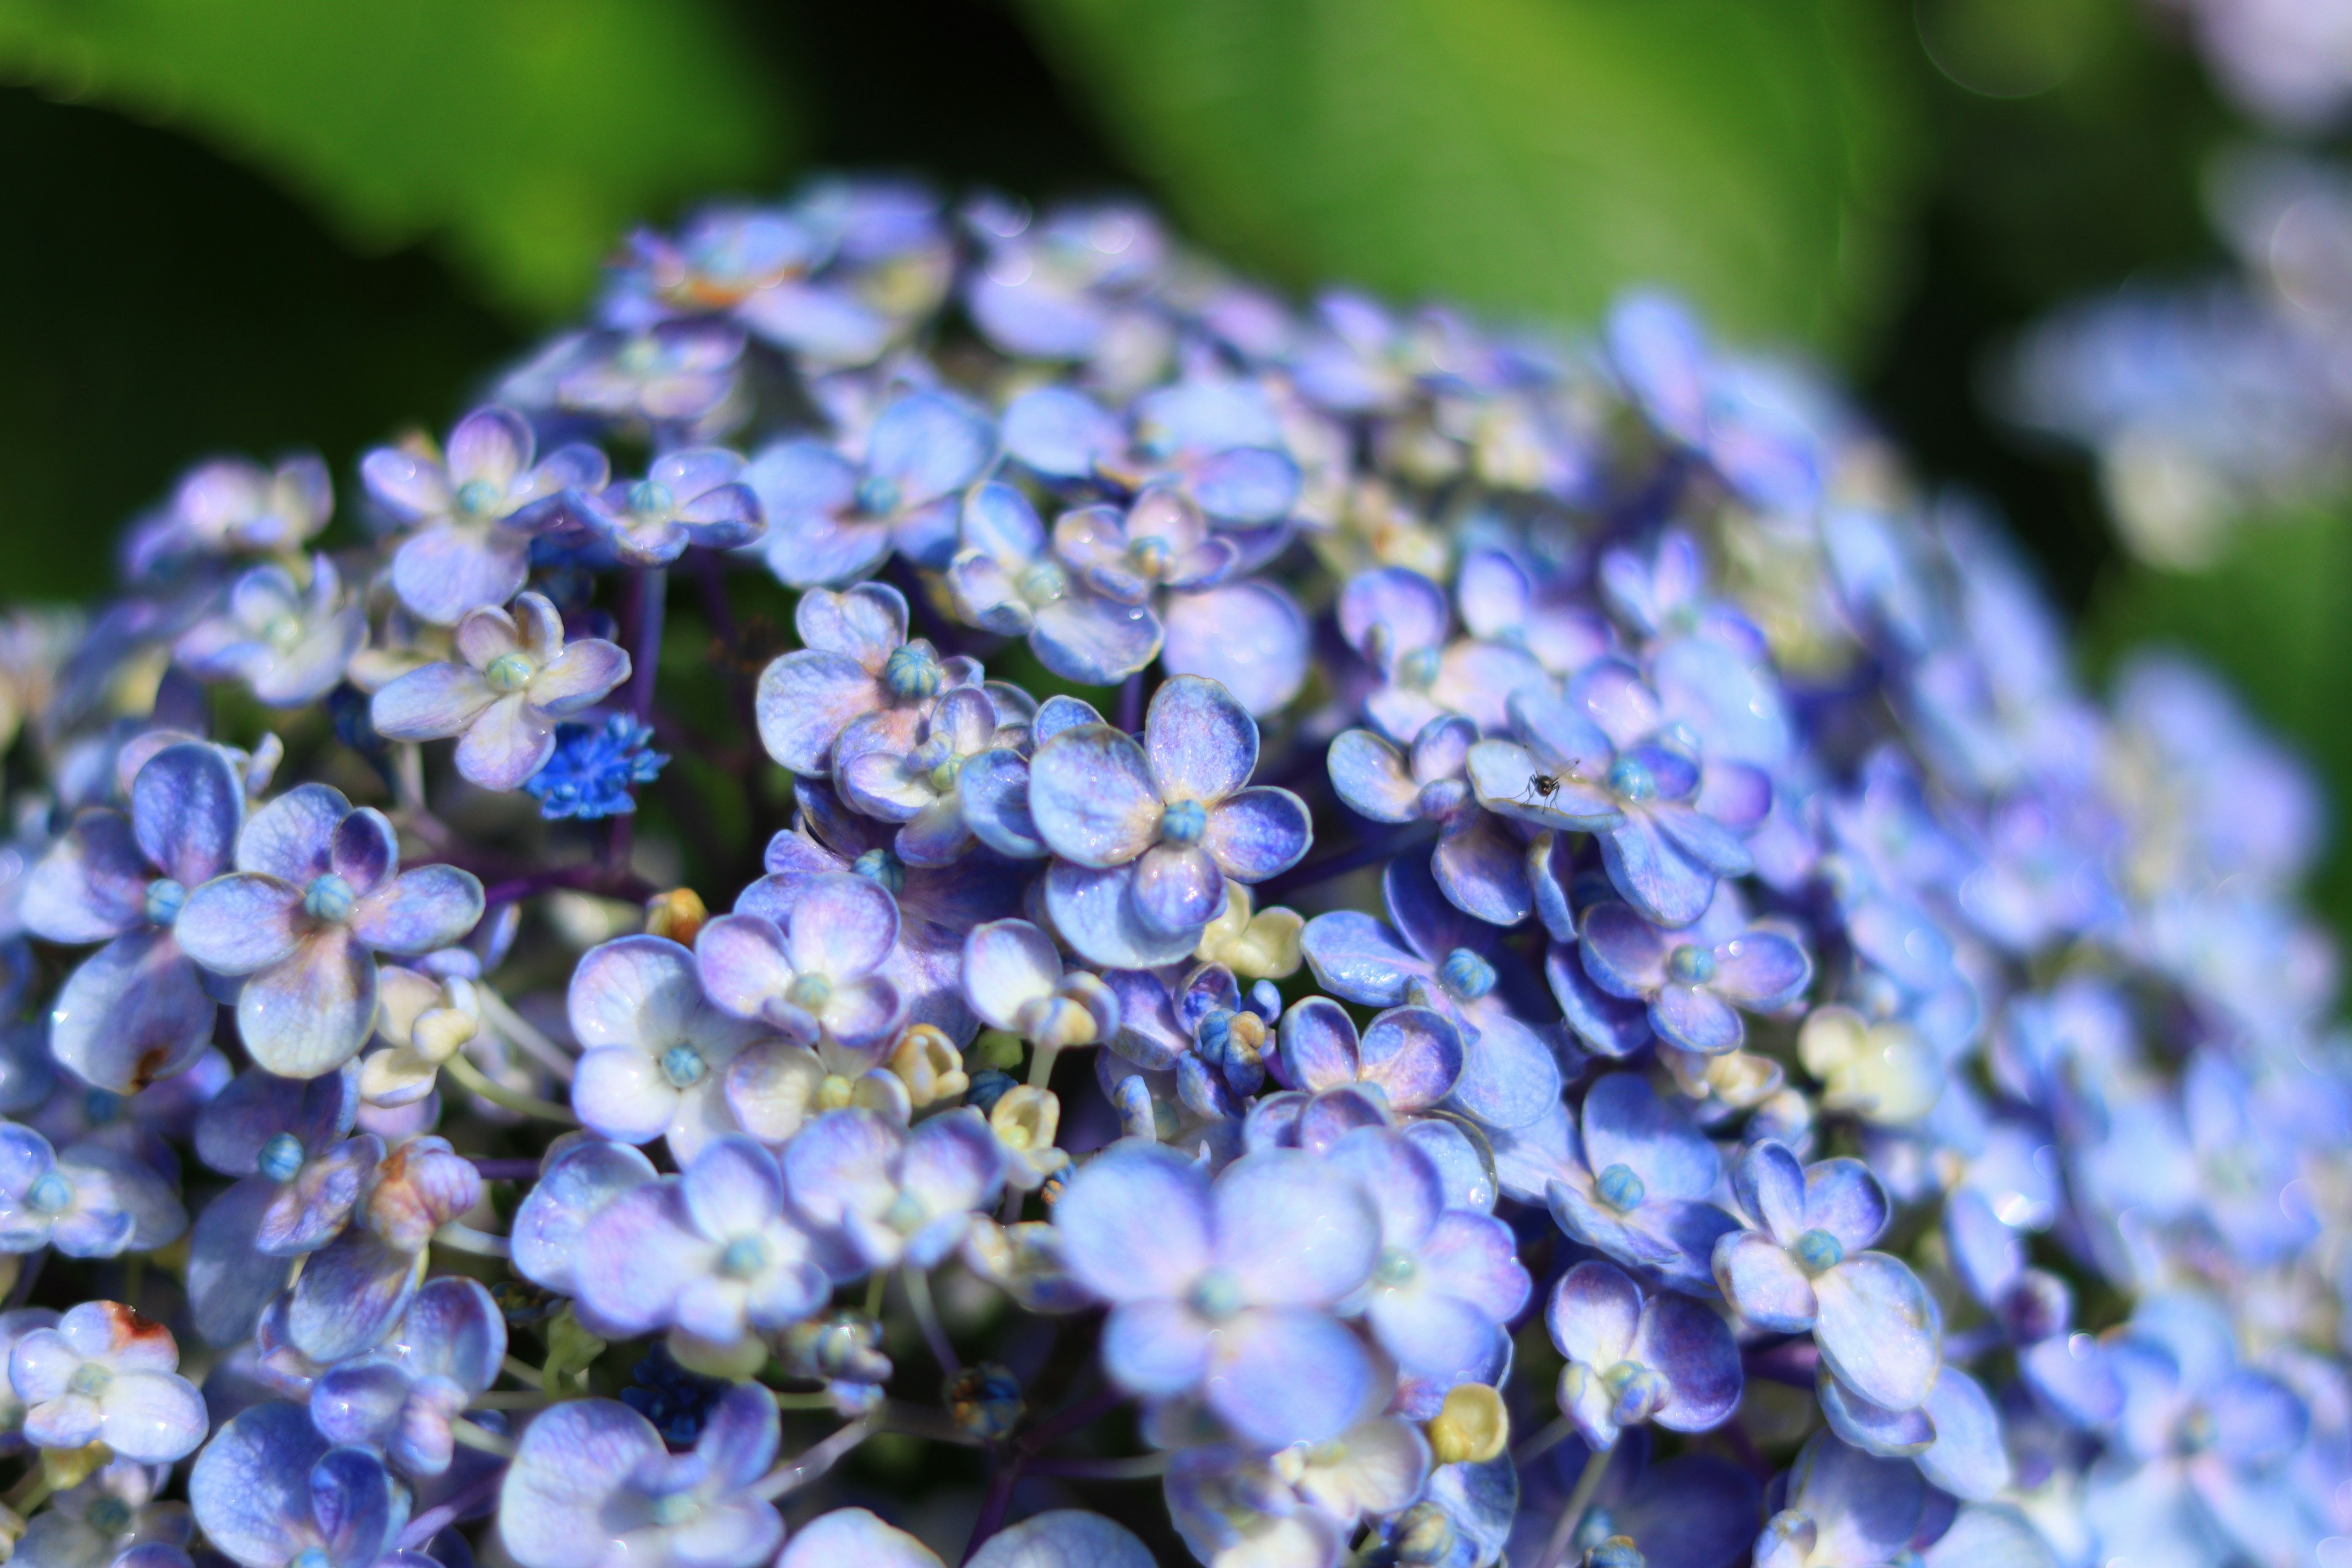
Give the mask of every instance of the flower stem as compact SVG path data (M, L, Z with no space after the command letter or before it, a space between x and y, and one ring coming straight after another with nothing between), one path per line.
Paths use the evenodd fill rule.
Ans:
M397 1547L408 1549L421 1548L441 1531L493 1495L502 1484L506 1469L499 1466L477 1481L434 1508L413 1517L397 1539Z
M938 1315L925 1270L908 1265L901 1270L901 1283L910 1307L932 1355L946 1379L952 1380L962 1373L962 1364Z
M664 568L648 566L636 571L637 618L636 634L632 652L633 666L628 692L629 707L642 722L651 713L666 606L667 574Z
M1121 1458L1038 1458L1028 1461L1025 1468L1030 1474L1075 1479L1117 1480L1139 1480L1158 1478L1166 1472L1173 1457L1171 1453L1160 1452Z
M485 984L476 987L477 1001L483 1014L499 1034L538 1060L562 1080L569 1082L574 1075L575 1065L570 1054L517 1013L499 994Z
M459 1445L504 1458L511 1458L515 1451L512 1440L461 1417L451 1420L451 1435Z
M580 1126L579 1119L566 1107L509 1089L488 1078L459 1051L442 1063L443 1068L463 1088L480 1098L523 1115L571 1126Z
M1576 1533L1607 1469L1611 1457L1611 1449L1596 1449L1591 1452L1550 1537L1538 1568L1559 1568L1571 1547Z
M870 1415L849 1424L802 1454L793 1464L774 1468L749 1489L751 1496L772 1501L823 1476L843 1457L880 1428L878 1417Z
M435 1243L456 1250L481 1256L504 1258L511 1257L508 1237L480 1231L456 1220L445 1224L436 1231L433 1239Z

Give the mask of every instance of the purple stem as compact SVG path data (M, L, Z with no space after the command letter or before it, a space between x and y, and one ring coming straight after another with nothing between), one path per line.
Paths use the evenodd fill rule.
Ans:
M398 1549L415 1549L425 1546L442 1530L458 1521L468 1510L487 1500L504 1480L505 1468L501 1466L439 1505L413 1518L396 1540Z
M632 671L628 689L629 707L642 722L651 713L666 608L667 574L664 567L640 567L634 574L636 602L635 633L632 647Z
M1123 731L1132 734L1140 730L1143 719L1142 675L1139 670L1127 677L1120 686L1117 708L1117 725Z
M1255 891L1261 908L1298 889L1314 886L1366 867L1381 864L1431 837L1429 824L1415 822L1380 837L1318 859L1309 860L1260 885Z
M1129 1396L1115 1387L1107 1386L1083 1399L1074 1402L1043 1421L1020 1440L1019 1447L1026 1454L1037 1454L1057 1440L1088 1425L1125 1403Z
M1790 1339L1777 1344L1747 1350L1742 1356L1745 1373L1749 1379L1759 1379L1810 1390L1814 1387L1821 1356L1812 1342L1804 1339Z
M1005 1451L990 1482L984 1500L960 1563L969 1563L987 1540L1003 1527L1026 1457L1019 1448Z
M541 1163L536 1159L468 1156L469 1162L484 1180L524 1182L535 1180L540 1173Z
M643 886L642 879L595 863L545 869L491 885L484 894L485 908L492 908L556 889L606 892L620 896L648 896L653 889L645 887L643 894L635 891Z

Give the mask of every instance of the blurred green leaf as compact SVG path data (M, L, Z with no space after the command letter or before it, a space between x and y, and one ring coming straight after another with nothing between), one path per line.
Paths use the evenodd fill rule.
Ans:
M546 316L580 302L597 265L626 222L697 191L772 174L791 128L781 101L712 7L688 0L0 0L0 72L61 99L93 101L176 124L270 174L326 210L357 244L376 250L432 235L502 304Z
M2102 674L2129 650L2147 644L2171 645L2196 654L2224 674L2257 713L2303 752L2321 774L2332 802L2352 801L2352 515L2328 510L2242 522L2234 550L2210 569L2182 574L2131 564L2116 572L2095 595L2082 634L2085 659ZM2352 931L2352 838L2339 819L2329 856L2315 882L2315 899L2342 931Z
M1623 283L1654 279L1685 289L1727 328L1801 335L1832 350L1849 345L1884 310L1916 163L1909 113L1919 75L1905 8L1860 0L1217 0L1147 6L1133 0L1023 0L1054 57L1202 240L1237 261L1307 285L1334 277L1406 296L1443 293L1493 309L1586 320Z

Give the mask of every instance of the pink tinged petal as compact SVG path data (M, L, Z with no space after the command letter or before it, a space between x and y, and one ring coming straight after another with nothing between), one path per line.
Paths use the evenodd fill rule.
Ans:
M1270 785L1244 789L1218 802L1208 811L1207 830L1201 846L1225 874L1244 883L1256 883L1289 868L1302 859L1313 839L1312 819L1304 802L1289 791Z
M446 466L451 479L459 485L479 479L505 489L530 466L535 444L529 422L513 410L491 405L468 413L451 431L446 450Z
M581 1235L591 1216L620 1194L655 1179L656 1170L644 1155L625 1146L592 1140L572 1145L549 1164L519 1207L509 1230L516 1271L536 1283L563 1294L574 1294L572 1270Z
M1359 574L1349 581L1339 595L1337 613L1341 633L1350 646L1363 651L1368 636L1374 626L1386 625L1391 647L1400 654L1441 644L1446 636L1450 616L1444 592L1425 577L1402 567L1384 567Z
M1088 725L1061 731L1039 750L1030 765L1030 810L1041 837L1057 856L1081 866L1105 869L1132 860L1156 840L1162 805L1142 747L1108 725Z
M1656 1296L1645 1309L1632 1358L1659 1372L1670 1390L1665 1405L1652 1417L1657 1425L1677 1432L1708 1431L1727 1419L1739 1402L1743 1384L1740 1354L1727 1322L1708 1304L1672 1291Z
M527 536L509 529L464 525L431 526L407 539L395 552L390 576L403 605L424 620L436 625L454 626L470 610L510 600L527 581Z
M1135 863L1131 900L1146 929L1170 936L1198 932L1223 909L1226 896L1224 880L1215 861L1202 847L1162 843L1147 849Z
M1337 1138L1322 1152L1329 1163L1352 1176L1375 1210L1381 1246L1416 1252L1444 1210L1444 1192L1439 1172L1417 1148L1384 1126L1370 1126ZM1318 1097L1327 1102L1364 1098L1344 1090L1339 1095Z
M324 784L309 784L295 787L254 813L239 834L236 863L239 871L269 875L301 887L331 869L330 853L335 829L352 808L341 792Z
M784 1171L794 1208L818 1226L839 1226L853 1208L887 1194L893 1188L892 1172L906 1144L906 1132L873 1111L854 1108L830 1111L819 1117L785 1148Z
M361 471L364 487L377 505L403 521L444 514L452 508L452 493L446 474L441 464L419 458L398 448L382 447L369 451L362 458Z
M961 973L963 990L974 1011L993 1027L1019 1032L1021 1010L1027 1003L1051 995L1061 979L1062 964L1051 939L1028 921L1010 920L976 926L965 942Z
M676 1092L675 1108L664 1134L665 1145L675 1163L687 1163L714 1140L745 1131L735 1120L726 1100L724 1073L715 1070L689 1089Z
M624 1405L601 1398L563 1403L536 1417L525 1429L499 1492L497 1527L500 1542L522 1568L574 1568L627 1559L632 1554L618 1537L634 1521L611 1505L633 1472L667 1458L662 1440L651 1424Z
M773 1040L751 1046L728 1066L723 1092L727 1105L745 1131L769 1144L780 1145L790 1141L814 1110L816 1098L828 1069L811 1048Z
M470 667L454 662L429 665L399 677L376 693L371 703L371 721L376 731L391 740L418 741L458 735L498 699L498 693Z
M1942 1368L1922 1408L1933 1424L1936 1440L1916 1460L1922 1474L1932 1484L1969 1502L1987 1502L2007 1489L2012 1478L2011 1465L2003 1441L2000 1417L1983 1387L1963 1371L1948 1365Z
M1390 742L1370 731L1359 729L1343 731L1330 742L1326 764L1341 800L1353 811L1374 821L1399 824L1416 819L1421 786L1408 770L1404 754Z
M1358 1078L1359 1041L1355 1024L1340 1005L1326 997L1307 997L1284 1013L1278 1025L1278 1077L1290 1088L1311 1091L1328 1089L1356 1082Z
M1744 1025L1736 1010L1707 988L1670 983L1663 986L1651 1001L1649 1010L1650 1024L1662 1038L1690 1052L1717 1056L1735 1050L1744 1042Z
M102 1437L118 1458L142 1464L168 1464L191 1453L205 1440L208 1425L205 1402L194 1384L171 1372L146 1371L121 1373L99 1401L102 1410Z
M1813 1285L1792 1258L1769 1237L1754 1232L1736 1232L1717 1242L1713 1257L1714 1273L1722 1293L1748 1323L1771 1332L1801 1332L1812 1327L1822 1308Z
M1600 727L1616 747L1626 747L1646 739L1659 728L1664 715L1657 700L1632 665L1614 658L1597 661L1579 675L1571 684L1567 701Z
M478 923L484 910L484 889L473 873L438 863L405 872L358 901L352 923L352 931L367 947L399 956L415 957L431 953L462 940Z
M810 648L782 656L765 668L759 683L756 710L762 743L772 758L796 774L820 775L826 772L832 743L852 720L880 706L882 700L875 676L855 659L842 654Z
M23 1438L43 1448L79 1448L100 1439L104 1431L103 1410L97 1400L88 1395L69 1393L32 1405L26 1413L22 1426Z
M243 786L220 749L202 742L184 742L168 747L142 767L132 785L131 819L140 848L166 875L192 889L229 868L246 805Z
M1244 786L1254 770L1258 753L1258 731L1255 721L1232 694L1215 681L1181 676L1166 680L1155 694L1146 721L1145 743L1151 779L1162 799L1216 802Z
M679 1093L662 1073L656 1061L639 1050L625 1047L605 1047L589 1049L580 1059L572 1087L571 1105L584 1125L603 1136L631 1144L643 1144L666 1132L679 1110Z
M904 595L887 584L862 584L838 594L818 589L803 595L795 610L795 628L804 647L844 655L870 672L877 675L890 652L906 642L908 613Z
M454 637L455 647L467 666L477 671L486 669L497 658L526 651L524 635L511 613L500 605L487 605L468 612L458 623Z
M1883 1234L1891 1217L1891 1205L1884 1187L1866 1165L1853 1158L1840 1157L1817 1163L1804 1171L1803 1228L1822 1228L1836 1238L1847 1254L1858 1253L1868 1247Z
M1113 1302L1134 1302L1181 1296L1213 1260L1209 1184L1205 1173L1175 1152L1163 1147L1120 1144L1078 1170L1055 1209L1054 1223L1063 1237L1071 1271L1094 1292Z
M881 965L897 944L900 927L899 911L890 892L866 878L843 873L812 879L803 889L788 919L785 939L790 963L796 972L845 981L870 973Z
M1442 1215L1421 1250L1422 1262L1444 1291L1476 1307L1486 1318L1498 1324L1508 1324L1526 1305L1534 1287L1527 1271L1517 1258L1515 1239L1507 1225L1489 1214L1467 1212L1457 1208Z
M1154 1560L1141 1542L1128 1529L1099 1515L1066 1508L1035 1515L991 1537L970 1559L968 1568L1153 1568ZM1398 1508L1412 1500L1410 1490L1395 1501ZM874 1568L894 1568L877 1563Z
M784 937L774 921L759 916L728 915L709 921L697 939L693 960L701 985L713 1005L741 1018L757 1018L791 985L796 975L785 952Z
M1085 962L1108 969L1149 969L1190 957L1199 937L1199 927L1171 933L1158 931L1144 921L1134 904L1135 868L1127 865L1099 871L1057 859L1048 868L1045 883L1045 906L1055 931Z
M1245 710L1257 717L1277 713L1296 697L1304 682L1309 660L1308 620L1289 595L1272 584L1252 579L1172 595L1167 603L1163 667L1175 675L1207 679L1221 684Z
M192 891L173 929L173 938L187 955L215 973L236 976L251 973L285 959L303 938L302 890L273 877L239 873L216 879Z
M1784 1247L1793 1246L1808 1225L1805 1214L1807 1173L1794 1155L1780 1142L1768 1140L1755 1144L1745 1153L1732 1173L1733 1192L1742 1212Z
M584 1047L621 1046L656 1056L687 1037L705 1004L693 956L681 945L660 937L630 935L602 944L583 956L574 973L568 995L568 1018L574 1035Z
M68 976L49 1015L49 1050L58 1062L93 1086L127 1095L183 1069L197 1058L211 1038L217 1005L202 987L196 970L168 932L148 931L120 938L86 961Z
M1940 1363L1940 1323L1933 1301L1907 1266L1885 1254L1867 1252L1850 1257L1812 1282L1820 1306L1813 1333L1824 1361L1840 1379L1870 1401L1894 1410L1915 1408L1927 1398Z
M2058 1568L2059 1559L2028 1519L2014 1507L1973 1505L1962 1508L1950 1529L1923 1553L1923 1568Z
M1076 588L1071 593L1033 610L1029 633L1032 648L1046 669L1066 680L1091 685L1110 684L1145 668L1161 650L1163 629L1159 617L1146 605L1125 604Z
M1123 1387L1149 1397L1171 1397L1194 1389L1207 1373L1215 1335L1208 1324L1187 1308L1172 1300L1143 1299L1116 1304L1104 1323L1101 1352L1105 1372Z
M24 884L23 919L34 933L53 942L74 943L102 942L144 924L145 889L154 874L128 818L110 809L83 812L63 838L37 861Z
M517 692L499 699L478 715L462 735L454 756L458 773L483 789L497 791L515 790L544 766L554 750L554 720L531 707L524 695Z
M1514 693L1548 687L1549 679L1541 665L1523 650L1486 642L1464 641L1450 647L1442 658L1437 679L1430 687L1430 695L1445 709L1467 715L1488 731L1503 729L1510 719L1507 701Z
M1587 1261L1571 1268L1556 1284L1546 1304L1546 1324L1555 1345L1567 1359L1603 1373L1626 1359L1641 1325L1642 1300L1638 1287L1620 1270L1604 1262Z
M1323 1441L1339 1435L1362 1417L1383 1396L1382 1380L1360 1340L1348 1328L1322 1312L1300 1309L1251 1310L1223 1328L1214 1341L1204 1392L1208 1405L1246 1439L1268 1449Z
M525 691L530 705L546 713L568 717L601 700L630 678L632 667L629 654L615 644L600 639L584 639L570 644L533 677Z
M1391 1110L1403 1116L1426 1110L1451 1092L1464 1071L1465 1050L1458 1029L1442 1014L1423 1007L1391 1008L1374 1018L1363 1036L1356 1074L1365 1082L1380 1086ZM1345 1019L1335 1004L1322 1003ZM1286 1026L1296 1009L1283 1019Z
M30 1404L45 1404L61 1400L68 1394L72 1375L89 1356L55 1327L43 1327L22 1335L11 1350L7 1369L9 1382L17 1398Z
M783 1176L773 1157L754 1140L738 1136L717 1140L704 1148L679 1178L686 1211L697 1231L705 1238L718 1242L760 1231L772 1224L782 1211L784 1200Z
M1380 1234L1376 1210L1349 1174L1298 1151L1273 1150L1247 1156L1222 1173L1212 1191L1216 1258L1237 1279L1245 1300L1254 1305L1324 1306L1363 1285L1379 1254Z

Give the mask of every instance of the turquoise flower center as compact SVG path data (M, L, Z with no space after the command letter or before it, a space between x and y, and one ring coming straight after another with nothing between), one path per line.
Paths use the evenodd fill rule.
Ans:
M829 979L821 973L808 973L796 975L786 988L785 1000L793 1005L809 1011L820 1010L832 1000L834 988Z
M271 617L261 629L262 639L281 651L290 649L302 639L303 623L299 616L287 611Z
M97 1362L85 1361L76 1367L68 1381L68 1388L71 1393L87 1397L96 1397L104 1394L114 1381L114 1374L110 1368Z
M338 874L331 872L315 879L304 893L304 910L312 919L331 923L339 923L351 918L358 898L348 881Z
M633 485L628 493L628 505L632 511L643 516L666 517L676 508L676 497L667 486L648 479Z
M501 487L488 479L473 479L459 486L455 496L456 504L459 511L471 516L478 517L488 513L497 506L501 495Z
M1596 1181L1596 1192L1604 1204L1620 1213L1628 1213L1642 1204L1646 1194L1645 1183L1628 1166L1621 1163L1612 1164L1601 1172Z
M1062 598L1068 591L1068 575L1059 564L1048 559L1040 559L1024 567L1019 578L1019 585L1023 597L1032 605L1050 604Z
M936 656L929 647L910 644L894 649L886 660L882 682L894 698L903 700L926 700L937 694L943 682L943 672Z
M674 1087L681 1089L689 1088L702 1080L708 1074L709 1065L701 1052L690 1043L678 1043L663 1053L659 1065L666 1079Z
M701 1513L700 1500L693 1492L680 1491L662 1494L649 1500L648 1514L655 1524L673 1528L688 1524Z
M322 1547L312 1545L304 1548L290 1560L288 1568L332 1568L331 1559Z
M1439 982L1452 996L1465 1002L1479 1000L1490 993L1497 982L1497 974L1494 965L1477 952L1466 948L1456 948L1448 953L1439 967Z
M1602 1382L1613 1394L1612 1419L1621 1426L1632 1426L1644 1421L1664 1404L1667 1389L1661 1374L1643 1364L1628 1361L1617 1363L1603 1373Z
M1383 1250L1377 1263L1374 1275L1376 1282L1385 1287L1400 1287L1411 1282L1417 1273L1417 1261L1412 1253L1401 1247L1391 1247Z
M1245 1302L1239 1282L1227 1269L1212 1268L1198 1278L1189 1292L1188 1303L1196 1313L1214 1323L1232 1318L1242 1310Z
M1667 967L1672 978L1685 984L1703 985L1714 981L1717 972L1717 963L1713 952L1708 949L1693 944L1683 944L1675 948L1670 955Z
M1612 763L1606 776L1607 788L1621 799L1638 802L1654 798L1658 793L1654 775L1646 764L1635 758L1621 757Z
M1821 1228L1811 1228L1800 1236L1793 1249L1798 1260L1810 1273L1819 1274L1842 1263L1844 1257L1843 1245L1834 1236Z
M289 1181L300 1171L305 1160L305 1151L299 1140L290 1132L279 1131L263 1144L257 1158L257 1167L259 1173L272 1182L282 1183Z
M167 927L175 921L186 900L187 890L183 884L171 878L159 878L150 882L145 889L144 914L150 923Z
M1402 658L1397 665L1397 684L1414 689L1423 689L1433 685L1441 670L1442 651L1433 647L1416 648Z
M1585 1560L1587 1568L1646 1568L1646 1558L1630 1538L1620 1535L1606 1539L1590 1548Z
M883 1215L884 1223L901 1236L911 1236L923 1227L929 1216L924 1204L911 1193L899 1192Z
M52 1170L43 1173L31 1184L26 1192L26 1203L33 1210L45 1215L61 1214L70 1206L75 1194L72 1184L59 1173Z
M856 494L856 504L860 510L871 516L886 516L898 511L903 498L902 489L897 480L886 475L873 474L864 479L858 486Z
M1173 549L1166 540L1154 536L1148 536L1132 542L1128 554L1138 572L1148 578L1156 580L1167 574L1173 562Z
M511 694L524 690L530 683L535 670L531 661L520 653L509 652L494 658L483 671L484 679L493 689L504 694Z
M719 1261L718 1271L724 1277L738 1280L750 1279L764 1270L770 1262L769 1247L762 1237L748 1236L733 1239L725 1248Z
M1167 805L1163 810L1160 825L1160 836L1162 841L1181 846L1197 845L1205 835L1207 816L1205 805L1196 800L1182 800Z
M878 847L862 852L849 868L852 872L881 886L895 896L903 890L906 879L905 865L893 851L886 847Z
M130 1504L120 1497L105 1496L92 1503L85 1513L85 1519L89 1525L104 1535L117 1535L131 1524L133 1511Z

